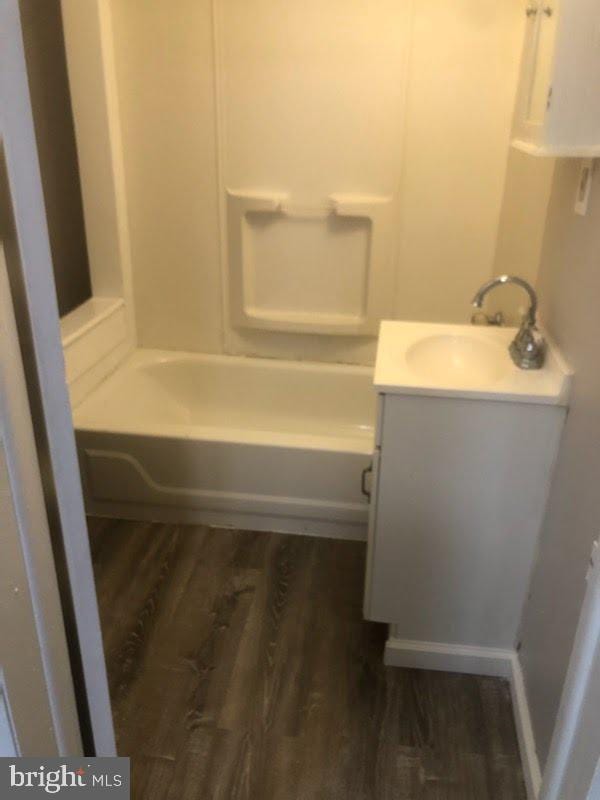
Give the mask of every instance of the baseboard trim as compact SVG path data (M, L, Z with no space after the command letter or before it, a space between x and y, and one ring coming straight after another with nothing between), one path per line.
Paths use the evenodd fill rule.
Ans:
M511 658L511 671L510 682L514 716L524 775L528 796L532 800L537 800L540 792L542 777L535 741L525 683L519 657L517 652L513 652Z
M437 670L472 674L496 676L510 679L512 673L511 666L511 657L512 651L492 648L407 640L391 637L386 642L384 661L385 665L419 669Z
M390 636L385 644L384 663L389 666L445 671L500 677L508 680L510 684L515 724L521 757L523 772L529 800L537 800L541 785L541 772L536 750L535 741L524 679L518 655L515 650L408 640Z

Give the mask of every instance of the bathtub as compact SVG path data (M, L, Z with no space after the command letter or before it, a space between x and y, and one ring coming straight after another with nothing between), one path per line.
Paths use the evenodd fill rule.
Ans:
M376 401L370 368L261 359L136 350L73 410L86 505L91 514L146 520L195 523L361 539L365 538L368 504L361 491L361 473L370 463L373 446Z

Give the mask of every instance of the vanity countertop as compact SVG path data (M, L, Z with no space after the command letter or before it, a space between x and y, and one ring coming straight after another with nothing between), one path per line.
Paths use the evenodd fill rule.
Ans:
M518 368L511 359L508 348L517 331L517 328L394 321L382 321L380 328L374 377L374 386L378 392L445 397L455 397L567 406L572 373L554 344L548 340L544 366L538 370L526 370Z

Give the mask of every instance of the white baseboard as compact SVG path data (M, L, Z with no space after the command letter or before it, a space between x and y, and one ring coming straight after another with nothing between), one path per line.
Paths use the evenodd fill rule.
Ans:
M419 641L405 640L390 635L386 643L384 655L384 663L389 666L455 672L499 677L507 679L510 683L514 717L520 752L524 777L529 800L537 800L541 784L541 774L523 675L518 655L515 650Z
M510 681L513 710L522 763L525 782L530 800L537 800L540 791L542 779L540 766L538 757L525 684L519 657L517 652L513 652L511 659L511 672Z
M384 656L385 665L419 669L436 670L503 677L509 679L511 675L510 659L512 651L492 648L407 640L391 637L387 640Z

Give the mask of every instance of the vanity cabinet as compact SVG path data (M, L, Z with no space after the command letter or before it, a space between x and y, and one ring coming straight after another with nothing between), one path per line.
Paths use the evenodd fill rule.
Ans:
M527 591L564 418L566 379L550 352L544 369L529 372L515 368L505 347L515 331L385 321L380 334L375 379L379 405L372 474L364 614L367 619L391 624L397 652L393 663L415 667L414 648L430 653L440 648L513 648ZM464 373L464 362L484 343L498 363L479 378ZM430 355L436 348L445 355L438 363Z
M600 156L600 93L597 88L600 77L600 7L596 0L529 0L524 9L526 23L524 48L516 108L513 145L519 149L537 155L589 157Z
M395 635L405 640L512 648L528 583L563 416L560 407L452 398L382 394L380 398L380 447L375 450L371 496L367 590L365 598L365 617L395 625Z

